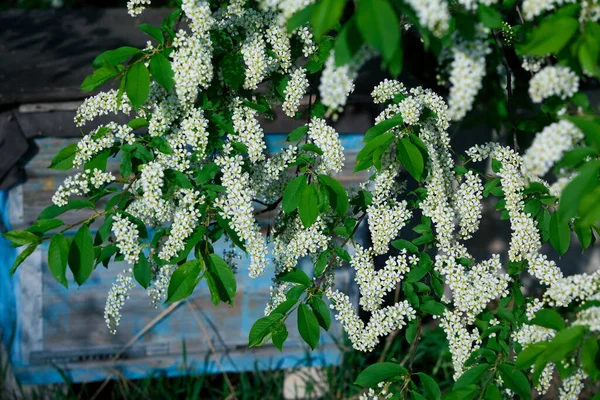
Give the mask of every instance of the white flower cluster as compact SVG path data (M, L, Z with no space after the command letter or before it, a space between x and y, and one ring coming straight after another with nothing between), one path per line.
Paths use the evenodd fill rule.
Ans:
M171 147L179 148L183 150L186 146L191 146L192 150L204 155L208 144L208 121L204 116L203 110L195 108L194 107L182 121L180 127L179 135L175 136L180 140L175 141L178 143L172 143Z
M599 294L600 288L600 271L596 271L591 274L578 274L565 277L560 276L560 278L556 279L544 295L544 299L549 306L565 307L574 301L581 302L588 300L600 300Z
M145 8L151 4L151 0L128 0L127 5L128 13L133 17L135 17L141 14L145 9Z
M309 85L309 81L306 77L306 71L302 66L293 71L290 75L290 79L284 91L285 95L285 99L282 105L284 112L290 117L295 117L301 100L304 96Z
M299 218L293 221L288 228L289 232L276 236L273 242L273 249L274 261L278 271L288 271L296 267L298 260L310 254L314 254L320 251L326 251L330 238L322 233L326 225L323 219L319 216L315 222L309 228L304 228Z
M396 329L400 329L407 324L404 320L411 321L416 317L416 312L406 300L373 312L367 325L361 320L347 295L337 290L335 291L329 288L326 292L326 296L334 303L330 307L338 311L335 317L336 320L340 321L355 349L361 351L372 351L378 343L380 337L387 335L392 331Z
M386 79L376 86L371 93L374 103L379 104L384 103L388 101L393 99L396 95L400 94L404 95L408 95L408 92L404 86L402 82L395 80L391 80L386 78Z
M407 208L407 201L398 202L394 197L395 179L398 173L398 165L392 165L384 171L377 175L373 192L372 204L367 208L367 212L374 253L378 255L386 253L389 249L389 242L395 238L410 218L412 214Z
M377 391L370 387L366 392L361 393L358 400L386 400L391 399L395 396L393 392L388 392L385 380L384 382L381 382L377 385L378 389Z
M564 380L562 385L559 389L559 400L578 400L581 392L584 388L584 384L583 381L588 377L581 369L577 369L571 376Z
M531 56L524 56L522 59L522 63L521 65L524 70L532 73L536 73L542 68L543 58L539 57Z
M121 254L123 254L125 261L131 264L134 264L138 262L141 247L139 243L139 231L135 223L131 221L125 216L116 213L113 218L112 230L115 236L117 246Z
M458 0L458 3L465 7L467 10L472 11L476 11L480 3L488 6L490 6L498 2L498 0Z
M234 130L238 134L237 139L248 148L248 152L250 160L255 163L264 159L264 150L266 149L266 145L264 141L264 132L257 119L257 111L247 106L242 105L240 99L235 99L232 118Z
M384 268L376 271L373 259L374 255L372 249L365 249L360 246L356 246L356 251L351 260L350 264L356 272L355 279L358 285L360 293L360 298L359 303L363 310L373 312L381 308L385 295L395 288L397 283L401 281L403 277L409 270L406 254L406 250L403 250L400 255L389 257L386 261Z
M553 10L557 7L567 3L572 3L576 0L524 0L522 6L522 12L525 20L530 21L545 12Z
M260 2L262 7L266 9L277 10L281 12L279 21L281 25L285 25L291 16L300 10L315 2L317 0L261 0Z
M455 196L455 201L460 228L459 235L462 239L469 239L479 228L479 224L483 207L482 203L482 198L483 186L479 177L472 171L468 171L464 178L466 179L460 184Z
M527 177L541 177L545 175L557 161L559 161L566 152L570 150L579 142L584 138L583 133L571 122L567 120L561 120L546 127L539 133L535 137L532 143L523 156L523 168L524 172Z
M77 145L77 151L73 163L74 167L80 167L85 163L93 158L98 153L113 146L115 139L119 139L124 143L132 144L135 140L132 128L127 125L119 125L115 122L111 122L105 126L100 126L93 132L83 137Z
M317 49L317 47L314 42L313 38L313 34L308 26L303 26L298 29L297 33L300 39L303 44L303 49L302 49L304 57L308 58L313 54L314 54Z
M149 123L148 131L151 136L163 136L172 126L173 122L177 119L181 112L181 106L178 98L174 93L157 102L153 109Z
M256 198L264 200L268 202L272 202L281 197L289 178L286 173L289 166L296 158L298 149L294 146L290 145L287 149L283 149L272 156L263 161L253 165L251 176L251 186L256 192Z
M270 25L266 31L266 38L277 58L281 71L284 73L288 73L291 66L291 49L290 40L285 27L277 25Z
M591 332L600 332L600 307L594 306L583 310L577 313L576 320L572 323L575 325L580 325L587 326Z
M214 22L208 1L202 0L183 0L181 6L182 10L190 20L190 27L194 33L201 35L205 34L210 30L214 23Z
M223 174L221 183L226 189L226 195L219 197L214 204L221 209L221 215L230 221L231 226L245 243L246 249L250 256L249 276L256 277L262 273L266 265L267 248L259 227L255 220L251 202L255 192L250 186L249 174L242 171L243 158L239 155L230 155L231 150L230 146L224 146L222 154L215 159Z
M180 189L176 195L179 199L179 204L175 211L174 216L173 223L170 230L170 234L167 240L162 247L158 257L163 260L167 261L178 255L180 251L184 249L188 238L196 227L201 216L198 208L204 203L204 196L200 196L198 191L194 191L190 189Z
M449 345L454 371L453 377L455 381L464 373L465 369L464 364L470 356L472 352L479 349L481 342L478 329L476 328L469 332L464 322L457 313L454 313L449 310L445 310L440 322L440 326L444 329Z
M156 308L161 304L167 299L168 292L168 288L172 274L176 268L176 266L167 264L159 267L156 273L156 279L152 281L150 285L147 290L147 295L150 297L152 305Z
M191 107L194 103L197 97L199 88L207 88L212 80L213 76L212 53L212 43L207 34L194 34L190 35L181 29L177 34L173 43L174 50L171 54L171 65L174 73L175 89L181 105L185 108Z
M118 102L118 92L113 89L106 92L102 92L90 97L86 98L78 108L74 120L76 126L80 127L100 116L107 115L111 113L117 114L119 112L126 114L130 114L132 107L125 93L122 96L121 103Z
M161 218L160 215L162 215L166 209L166 202L162 197L162 190L164 175L164 170L162 165L157 162L150 162L142 166L141 173L139 181L139 185L143 191L142 198L144 209L147 210L150 215L156 215L158 220L163 221L168 220L168 218Z
M434 33L435 36L440 37L444 35L448 31L450 19L451 18L447 2L443 0L407 0L408 4L414 9L421 25L427 28Z
M398 106L398 110L404 122L409 125L414 125L418 124L421 114L423 107L423 103L419 101L413 97L407 97L406 99L402 100Z
M241 50L246 67L245 74L245 80L243 85L244 89L256 89L265 77L267 72L266 69L267 64L265 42L261 34L256 33L251 36L249 36L243 44Z
M115 334L120 323L121 317L120 311L129 297L129 292L134 286L132 276L133 272L131 267L119 273L115 282L109 291L105 306L104 313L105 321L111 333Z
M324 152L320 157L320 162L316 169L316 173L325 174L336 172L340 172L344 164L345 157L344 154L344 149L338 134L335 129L327 125L325 119L313 118L309 124L308 137Z
M92 170L88 169L83 172L78 173L65 179L62 185L59 186L52 198L53 203L58 206L63 206L67 204L70 196L77 195L87 195L93 188L97 189L106 184L113 182L116 178L109 172L104 172L95 168Z
M552 96L558 96L563 100L571 97L579 90L579 77L567 67L558 65L556 66L546 66L534 75L531 79L529 85L529 94L533 102L540 103Z
M581 10L579 19L580 23L584 23L590 21L596 22L600 21L600 4L599 0L581 0Z
M466 323L472 324L480 312L484 310L488 303L492 300L509 294L508 285L511 280L508 275L502 274L498 274L502 267L499 255L495 254L491 259L484 261L473 266L468 270L454 260L454 257L449 257L446 255L437 255L436 258L435 268L442 274L446 276L446 282L452 291L452 300L455 307L455 314L463 313Z
M321 96L321 102L333 112L340 112L346 104L349 94L355 90L354 81L358 75L358 70L372 57L372 52L364 45L357 53L352 61L342 66L336 66L334 50L332 51L323 68L319 89Z
M448 103L449 103L449 115L451 119L456 121L462 119L468 111L472 109L477 93L480 91L486 71L485 56L491 52L491 50L487 42L487 37L489 34L489 29L480 24L476 28L476 38L472 41L466 41L455 34L452 49L453 60L450 67L451 69L449 80L451 85Z

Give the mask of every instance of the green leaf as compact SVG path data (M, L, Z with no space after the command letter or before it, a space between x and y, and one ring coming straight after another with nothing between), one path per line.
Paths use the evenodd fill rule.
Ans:
M508 364L498 364L498 370L504 382L504 385L511 390L516 393L524 399L530 399L530 386L526 376L520 371L512 366Z
M341 66L347 64L352 61L352 60L357 53L363 43L363 39L356 23L356 18L354 15L345 23L336 38L334 49L335 62L337 66Z
M490 365L485 363L483 363L470 368L461 374L459 378L456 382L453 387L454 390L464 388L470 385L478 383L485 372L489 369Z
M403 120L401 114L397 114L389 119L384 120L380 122L371 128L365 133L364 140L365 142L369 142L373 139L395 127L399 125L403 124Z
M288 336L288 332L286 327L285 324L281 323L282 324L278 324L276 329L275 330L272 335L272 340L275 347L282 351L283 345Z
M287 27L288 33L291 33L300 27L309 23L312 14L317 4L311 4L307 6L294 13L287 23Z
M241 88L245 80L245 70L244 63L243 59L241 55L237 53L227 53L224 57L221 63L221 67L222 75L224 81L231 89L237 90Z
M331 207L341 216L345 215L347 211L349 206L349 202L347 193L343 186L335 179L326 175L318 174L318 179L320 183L326 186L330 189L329 199Z
M317 219L319 214L318 205L318 195L316 187L314 184L309 184L311 185L306 186L302 192L300 197L300 201L298 207L298 212L303 225L307 228L311 226Z
M66 238L61 234L55 234L50 241L48 252L48 265L51 272L57 281L67 288L68 288L68 282L66 278L66 271L69 253L69 244Z
M93 68L99 68L104 66L105 60L109 65L114 66L123 62L133 55L140 54L144 53L140 49L128 46L124 46L113 50L109 50L102 53L95 58L92 64Z
M287 282L297 283L302 284L308 287L312 286L312 282L308 275L300 268L295 268L276 277L278 281Z
M165 44L165 40L163 32L161 28L157 27L147 24L144 23L139 25L139 29L143 32L147 34L151 37L155 39L160 43L164 45Z
M566 253L569 247L570 243L570 234L571 232L569 228L568 222L562 222L559 217L559 212L554 212L551 217L550 226L550 242L552 246L561 256Z
M197 279L201 269L201 261L195 259L187 262L178 267L173 273L169 283L166 303L172 303L183 299L189 297L198 283Z
M62 214L67 211L72 210L77 210L85 208L94 208L94 204L89 201L85 200L74 199L76 200L69 200L67 204L63 206L59 206L53 205L49 206L42 211L39 216L37 220L46 219L51 219L56 217Z
M27 231L34 233L38 233L42 234L59 227L64 225L64 222L58 219L38 219L34 224L27 228Z
M423 312L428 313L432 315L442 315L446 309L446 308L443 304L433 300L427 300L421 305L420 310Z
M417 374L425 390L428 399L437 400L441 400L441 392L435 380L428 375L424 373L417 373Z
M574 222L574 230L582 247L582 249L586 249L592 244L595 239L593 233L591 225L584 224L581 219L576 219Z
M209 271L215 280L221 301L232 304L236 294L237 289L235 277L232 270L222 258L216 254L210 254L208 257L208 265Z
M373 156L376 152L381 155L382 155L385 150L387 150L390 144L395 137L395 133L384 133L370 140L359 152L356 157L357 165L354 170L354 173L368 168L373 164L372 160ZM361 161L369 161L365 163L361 163Z
M77 282L80 287L90 276L95 265L94 260L93 239L88 226L83 224L76 233L73 239L68 256L68 263L76 282Z
M581 358L581 362L584 370L591 379L592 381L596 381L600 380L600 371L599 367L600 363L599 354L599 343L597 339L589 337L582 345Z
M548 210L544 208L540 214L536 218L540 232L542 242L547 242L550 237L550 226L551 216Z
M584 197L581 201L579 209L579 214L581 218L582 223L589 225L596 223L600 218L600 187L597 187L590 193L584 196Z
M588 145L593 146L596 150L600 150L600 119L596 118L576 117L568 117L567 119L577 126L584 134Z
M418 181L421 181L424 170L424 161L423 156L417 147L407 138L403 138L398 141L397 152L398 158L399 160L407 170L412 177Z
M562 330L555 335L544 355L545 360L557 363L562 361L572 352L576 349L579 343L586 333L587 328L580 325L576 325Z
M331 30L338 22L343 12L346 2L345 0L320 0L318 2L312 11L310 21L315 35L317 39Z
M165 169L164 174L165 178L169 181L180 187L185 189L189 189L194 188L188 177L183 173L179 171L172 169Z
M283 194L282 205L283 211L287 214L291 213L299 207L300 201L302 194L307 187L306 178L304 175L300 175L292 180L287 184Z
M218 165L214 163L210 163L205 165L196 173L195 177L197 185L203 184L213 179L216 175L219 169Z
M168 93L173 89L175 83L174 80L174 73L172 69L171 64L167 57L161 53L155 53L151 58L149 67L153 77Z
M600 77L600 68L598 64L598 59L600 51L600 46L598 43L597 38L594 38L589 32L585 35L583 35L578 52L578 58L582 69L590 76Z
M111 149L106 149L93 156L89 161L85 162L83 170L92 170L97 169L101 171L106 171L108 159L111 154Z
M272 313L265 317L258 319L254 324L251 329L249 333L249 347L253 347L260 346L268 341L271 337L273 333L274 329L279 323L283 317L283 314L276 313Z
M145 255L142 251L139 254L138 262L134 266L133 270L134 276L137 282L145 289L147 289L150 283L152 275L151 268Z
M322 150L317 146L315 144L310 143L302 145L300 149L304 151L316 153L316 154L321 155L323 154L323 150Z
M316 317L306 304L300 304L297 317L298 330L303 340L314 350L318 344L320 336L320 330L318 321Z
M159 136L156 136L151 139L152 146L159 150L161 153L169 155L174 153L171 147L167 141L163 138Z
M583 166L580 170L579 174L569 182L562 192L561 195L559 209L559 215L562 223L566 223L572 218L576 216L581 201L584 196L594 190L594 189L598 184L598 173L600 169L600 165L594 161Z
M80 87L81 90L86 91L92 91L99 87L110 79L118 75L118 71L113 69L103 67L98 69L97 69L90 75L86 77Z
M51 162L48 168L59 170L63 171L68 170L73 168L73 163L77 150L77 144L72 144L65 147L58 152Z
M445 395L444 400L459 400L472 399L475 393L479 391L479 387L475 385L470 385L456 389L453 389L449 394Z
M549 54L556 54L566 45L577 30L579 26L579 22L574 17L562 17L558 18L546 18L534 31L532 36L528 42L520 48L520 53L541 56L545 56Z
M515 362L515 367L519 369L527 369L536 362L537 358L547 349L548 345L547 343L534 343L527 346L527 348L520 352Z
M392 59L397 49L401 46L400 25L394 9L387 0L361 0L356 11L357 24L363 37L367 43L376 49L380 50L384 60L388 62Z
M330 309L322 299L318 297L313 297L310 303L314 313L320 326L327 331L330 327L331 323L331 316Z
M6 239L12 242L13 247L17 247L36 242L40 241L40 237L33 233L27 231L19 230L15 230L4 233L3 235Z
M369 366L359 374L354 383L356 385L363 387L373 387L383 381L387 381L393 378L400 377L408 373L407 369L395 363L389 362L381 362Z
M130 67L125 77L125 91L131 103L136 110L140 108L145 102L149 95L150 79L150 74L146 66L141 62L137 62Z
M502 395L499 388L496 385L492 384L493 385L489 385L485 392L484 399L489 400L502 400Z
M308 131L309 127L307 125L303 125L295 129L287 136L286 141L291 142L295 142L300 140Z
M477 11L478 16L480 21L487 27L491 29L498 29L502 28L502 24L503 20L501 14L493 8L489 6L483 4L479 4Z
M535 316L531 322L532 324L540 326L559 331L565 328L565 323L562 317L555 310L551 309L540 309L535 315Z
M19 254L16 258L13 264L9 273L11 277L16 271L19 266L34 252L37 247L41 242L37 241L39 242L36 242L32 243L21 252Z
M391 242L392 246L399 250L406 249L410 252L414 253L418 253L418 247L406 240L402 239Z

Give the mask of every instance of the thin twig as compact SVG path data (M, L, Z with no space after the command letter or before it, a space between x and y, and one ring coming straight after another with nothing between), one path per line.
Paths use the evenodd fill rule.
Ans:
M188 299L187 304L189 306L196 321L201 330L210 350L214 357L215 361L217 365L220 369L223 376L230 392L228 398L237 399L235 394L235 390L224 368L219 359L218 354L212 343L210 337L206 328L198 316L195 307Z

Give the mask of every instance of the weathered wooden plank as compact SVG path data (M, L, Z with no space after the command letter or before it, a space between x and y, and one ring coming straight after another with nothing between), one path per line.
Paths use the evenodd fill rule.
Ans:
M158 24L170 11L166 9L149 9L137 18L131 18L124 9L46 9L42 10L9 10L0 12L0 83L0 105L81 99L88 94L79 89L80 84L87 75L92 72L91 63L97 54L105 50L127 45L143 47L149 37L136 28L141 23Z

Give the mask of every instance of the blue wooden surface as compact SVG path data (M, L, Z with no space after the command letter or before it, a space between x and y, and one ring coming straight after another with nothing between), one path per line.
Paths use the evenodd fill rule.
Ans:
M188 364L196 372L217 373L221 368L209 352L206 341L188 305L184 303L153 327L126 351L127 358L115 361L96 359L103 355L110 358L162 311L152 308L143 289L136 287L122 311L123 316L117 335L111 335L104 324L103 311L107 293L116 276L127 265L113 262L106 271L100 266L80 290L72 283L69 291L55 281L47 267L47 246L41 246L31 262L10 279L8 272L17 253L10 247L5 239L0 238L0 325L16 377L22 384L43 384L63 382L56 365L65 370L73 382L102 380L118 371L123 376L130 379L141 378L153 372L174 376L186 372L181 369L183 360L182 343L186 343ZM288 368L307 365L329 365L339 363L340 353L329 334L340 337L342 330L335 323L328 334L322 335L320 350L309 354L298 335L293 318L288 321L290 336L282 354L271 345L256 349L247 349L247 337L253 322L262 316L271 282L272 266L258 279L248 279L246 264L244 259L237 274L238 290L235 307L213 307L205 283L199 284L190 300L207 329L216 348L221 366L227 371L246 371L255 369ZM46 180L40 166L47 165L47 156L56 152L56 144L46 139L39 139L41 154L30 163L41 178L25 182L23 204L27 204L30 194L42 190L49 191L63 179L49 174L53 180ZM342 143L348 151L345 170L350 172L354 163L353 155L360 146L362 135L341 135ZM269 152L286 145L284 135L267 135ZM0 197L0 211L5 225L10 228L8 212L8 193L4 192ZM34 279L34 288L27 287L27 297L22 289L24 279ZM23 315L23 310L28 307L39 311L39 315ZM31 302L38 301L36 289L40 292L41 308L31 307ZM339 177L346 181L352 180L346 172ZM223 249L222 243L214 249L220 253Z

